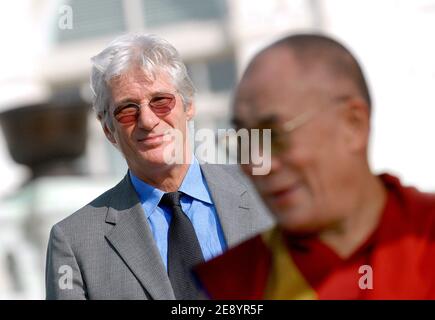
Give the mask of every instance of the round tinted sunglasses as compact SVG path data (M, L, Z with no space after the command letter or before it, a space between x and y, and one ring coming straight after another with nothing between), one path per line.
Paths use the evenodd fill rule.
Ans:
M175 106L176 102L176 98L174 94L170 93L159 93L151 98L148 104L149 108L159 117L163 117L170 113ZM132 102L127 101L121 104L114 109L113 116L119 124L131 124L136 122L139 116L142 105Z

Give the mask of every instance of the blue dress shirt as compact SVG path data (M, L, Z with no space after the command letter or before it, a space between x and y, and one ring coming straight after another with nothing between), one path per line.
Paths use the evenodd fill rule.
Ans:
M179 189L183 194L181 198L181 205L183 210L191 221L195 230L205 261L209 260L214 257L221 254L226 248L226 243L216 210L211 198L206 181L202 174L198 161L195 157ZM164 265L167 268L168 231L171 220L171 212L160 207L158 205L164 193L163 191L144 182L129 171L131 181L138 195L150 226Z

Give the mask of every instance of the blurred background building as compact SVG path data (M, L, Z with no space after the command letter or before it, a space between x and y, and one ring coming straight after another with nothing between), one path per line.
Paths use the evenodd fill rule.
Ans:
M45 252L50 228L56 222L70 214L116 183L126 172L126 167L120 155L106 140L90 107L89 73L91 56L95 55L116 36L128 32L154 33L168 40L179 50L197 87L195 128L229 128L229 105L234 85L252 55L275 39L293 32L318 30L333 35L353 50L365 69L374 100L373 132L370 157L375 170L393 172L409 183L429 191L435 190L435 148L431 145L435 133L435 89L435 42L431 41L435 27L435 0L348 0L42 0L21 0L0 2L2 50L0 54L0 246L0 299L44 299L44 280Z

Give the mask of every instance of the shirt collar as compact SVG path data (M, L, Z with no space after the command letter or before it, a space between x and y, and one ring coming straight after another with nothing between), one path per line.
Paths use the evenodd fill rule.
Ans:
M158 205L164 193L163 191L148 184L141 180L137 176L136 177L130 169L129 171L130 178L134 188L139 197L141 203L143 207L147 218L152 214Z
M189 168L187 173L179 189L183 193L188 195L193 198L212 205L212 202L206 182L202 174L200 166L198 160L193 156L193 161Z
M188 170L179 190L193 198L212 205L212 202L205 179L203 177L198 160L193 156L193 161ZM131 170L129 170L129 174L132 184L138 195L145 212L147 218L152 214L158 205L164 193L163 191L146 183L135 176Z

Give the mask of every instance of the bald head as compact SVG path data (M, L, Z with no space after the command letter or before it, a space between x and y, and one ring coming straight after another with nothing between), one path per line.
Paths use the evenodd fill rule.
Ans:
M349 51L336 41L321 35L295 35L283 39L273 44L258 54L247 68L237 89L233 104L234 123L237 128L262 129L270 129L270 152L262 152L270 156L270 173L266 175L251 176L255 185L268 206L278 219L279 224L290 231L301 232L312 232L335 226L349 214L354 212L361 190L365 190L365 181L372 177L368 163L367 154L370 126L370 98L366 83L361 70L356 60Z
M359 95L366 102L369 109L371 108L371 99L367 84L360 65L350 51L341 44L334 40L323 35L313 34L300 34L286 37L272 44L262 51L252 60L245 73L244 79L261 63L268 60L267 56L272 51L285 49L291 57L301 77L316 74L322 74L330 79L330 81L341 86L351 86L355 94ZM297 72L294 70L285 70L288 72ZM317 78L319 82L324 80Z

